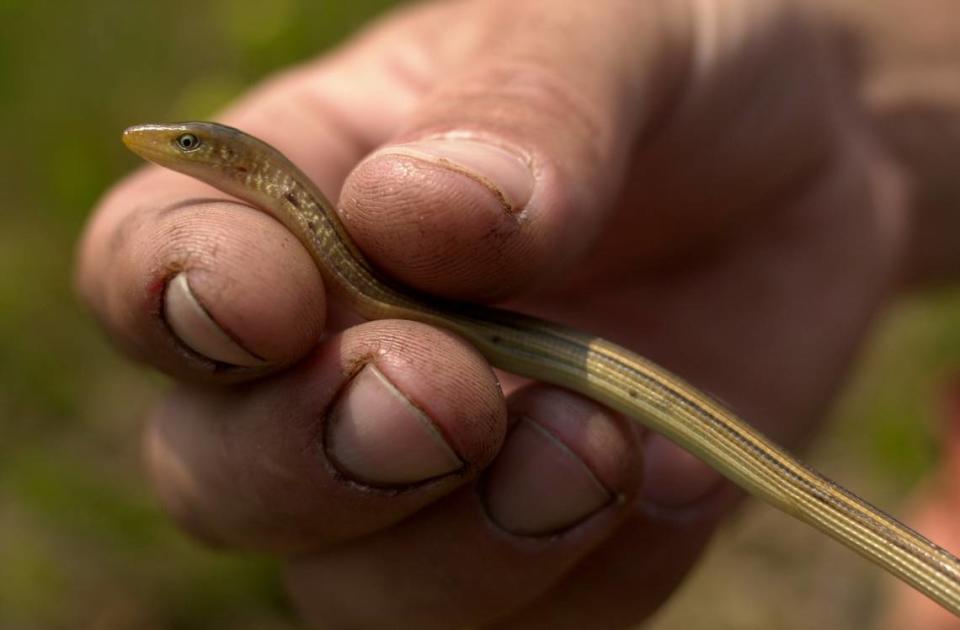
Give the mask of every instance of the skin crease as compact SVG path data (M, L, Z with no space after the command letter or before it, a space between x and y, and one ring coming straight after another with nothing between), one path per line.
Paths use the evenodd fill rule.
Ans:
M613 1L564 7L538 0L426 3L388 15L334 52L264 82L220 118L277 145L338 203L355 243L375 264L411 287L456 298L495 301L585 329L639 351L724 400L782 444L795 446L813 433L874 317L895 290L906 258L907 206L901 176L855 104L819 29L788 4L705 0L691 3ZM740 495L691 458L594 404L557 390L504 380L505 401L493 374L474 351L452 336L406 322L375 322L356 327L324 295L323 283L305 252L277 223L186 177L149 168L122 182L102 200L79 248L77 288L122 348L184 382L152 417L147 433L147 458L164 504L189 531L216 545L271 551L289 558L288 588L307 623L327 627L618 627L643 621L663 603L696 561L717 522L734 507ZM358 483L324 451L345 384L369 363L431 421L464 466L438 477L398 488ZM543 536L518 536L502 529L485 505L484 468L501 464L517 475L552 473L496 458L522 417L534 422L609 493L610 500ZM167 279L184 271L199 302L229 335L271 365L265 370L218 370L174 340L159 315ZM533 171L533 189L524 207L504 212L502 189L395 146L453 132L514 152ZM395 148L382 156L364 157L385 144Z

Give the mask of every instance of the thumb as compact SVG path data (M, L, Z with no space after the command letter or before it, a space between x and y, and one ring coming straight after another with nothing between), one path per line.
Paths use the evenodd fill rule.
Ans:
M682 16L673 3L622 1L565 4L560 11L552 1L473 2L473 20L466 16L464 26L425 44L424 56L440 58L446 46L468 49L423 96L395 140L363 161L346 180L339 203L353 238L373 262L410 286L456 298L494 299L522 290L571 266L595 240L609 215L613 199L620 190L633 145L681 87L687 56L681 46Z

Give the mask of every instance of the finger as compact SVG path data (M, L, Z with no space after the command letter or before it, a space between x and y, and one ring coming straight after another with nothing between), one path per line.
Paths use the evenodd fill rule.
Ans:
M399 520L471 479L496 453L506 428L504 403L492 371L477 353L450 335L412 322L384 321L357 326L327 340L311 358L281 375L255 384L227 388L183 388L159 410L146 436L147 452L153 479L166 506L188 530L213 543L265 550L314 549L334 541L351 539Z
M537 388L511 396L510 407L515 424L501 452L480 483L465 488L395 526L378 534L292 561L289 576L292 594L308 620L324 627L380 627L427 628L480 627L538 598L616 530L630 510L640 480L635 437L623 420L572 393Z
M276 222L210 188L180 174L149 167L121 184L104 199L80 243L77 289L121 346L140 358L188 379L245 368L249 372L290 363L311 349L324 325L323 284L308 255ZM412 66L420 56L408 52L429 20L454 8L440 5L409 11L376 28L334 55L276 77L248 95L221 118L267 140L285 152L334 198L346 173L371 146L394 133L420 88L400 66ZM428 77L432 68L416 69Z
M373 154L351 173L341 194L341 206L352 236L373 261L409 285L450 296L489 299L510 294L568 268L588 249L603 227L635 144L669 104L684 74L683 24L673 2L614 2L571 4L558 11L555 2L500 2L472 4L485 33L497 34L480 40L448 76L425 95L394 142Z
M150 362L174 374L193 378L228 372L236 374L291 362L317 341L325 324L323 283L313 262L294 237L261 212L225 199L188 182L171 189L165 174L149 171L128 181L105 206L105 212L95 220L83 245L78 288L116 342L136 358Z
M575 567L548 592L525 608L491 626L501 630L551 628L624 628L637 626L655 613L680 585L706 549L715 527L736 501L737 493L728 487L681 509L650 508L646 503L639 504L614 534Z

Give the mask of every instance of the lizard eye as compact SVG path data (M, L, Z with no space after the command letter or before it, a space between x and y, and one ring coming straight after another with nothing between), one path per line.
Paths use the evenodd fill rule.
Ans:
M176 143L179 148L184 151L192 151L199 147L200 141L194 134L186 133L181 135L176 139Z

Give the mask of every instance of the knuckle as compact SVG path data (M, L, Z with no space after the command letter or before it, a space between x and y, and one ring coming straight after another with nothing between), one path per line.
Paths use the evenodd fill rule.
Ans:
M438 107L449 108L451 103L455 104L448 115L459 123L465 120L484 126L484 130L501 131L509 137L536 139L538 145L562 137L568 147L573 142L592 157L598 157L601 153L600 149L606 137L604 119L598 106L579 91L573 81L539 61L505 60L487 65L470 73L452 86L440 88L434 100ZM434 118L437 112L433 111L427 114Z

